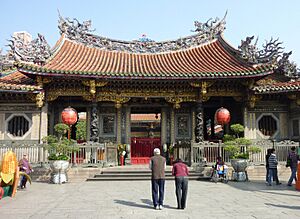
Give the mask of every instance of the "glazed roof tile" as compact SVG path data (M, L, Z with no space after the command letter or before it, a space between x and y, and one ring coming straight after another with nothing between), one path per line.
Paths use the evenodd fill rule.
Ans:
M257 86L252 89L256 92L255 93L263 94L268 93L276 93L293 92L300 91L300 81L290 81L288 82L280 82L272 84L264 85Z
M250 65L238 59L229 51L224 47L222 42L218 39L212 40L211 42L195 47L183 50L159 53L130 53L122 51L109 51L104 49L89 47L83 44L62 37L56 45L56 51L44 66L32 65L25 63L19 63L18 68L21 72L32 74L41 74L63 76L68 75L84 77L105 78L147 79L189 79L212 78L234 78L260 76L272 73L272 67L268 65Z
M34 84L34 80L23 74L18 71L15 71L5 76L0 78L0 90L7 90L12 91L12 90L16 91L31 92L37 91L42 89L38 86L37 86Z

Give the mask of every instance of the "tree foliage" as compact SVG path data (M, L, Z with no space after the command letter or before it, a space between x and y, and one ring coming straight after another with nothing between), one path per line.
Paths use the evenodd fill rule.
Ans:
M230 128L234 134L230 135L226 134L223 139L225 146L225 151L226 151L230 154L230 158L235 159L240 158L244 159L248 159L249 157L249 153L257 153L261 151L260 148L259 148L255 146L251 146L251 142L250 140L243 137L239 137L242 132L243 134L244 130L244 126L240 124L234 124L230 126Z
M75 151L78 151L78 147L74 147L75 141L71 139L71 140L67 139L64 135L68 130L69 128L70 127L65 124L59 123L54 126L54 129L58 135L59 136L49 135L44 137L43 140L45 147L49 152L49 155L48 160L68 160L70 159L69 154Z

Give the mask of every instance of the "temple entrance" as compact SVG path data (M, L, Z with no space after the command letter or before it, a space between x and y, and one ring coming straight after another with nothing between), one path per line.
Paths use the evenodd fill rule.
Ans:
M161 148L161 113L138 113L134 114L131 114L131 164L148 164L151 156L153 155L153 151L155 147Z

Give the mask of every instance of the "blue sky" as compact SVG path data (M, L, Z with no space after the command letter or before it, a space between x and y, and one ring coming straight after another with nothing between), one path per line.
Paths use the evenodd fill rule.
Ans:
M35 39L38 33L42 33L52 47L59 38L58 22L58 14L57 9L59 9L63 17L78 18L80 21L92 19L92 28L96 28L95 34L115 39L126 40L138 39L143 34L156 41L176 39L182 37L192 34L191 30L194 29L194 20L204 22L211 18L217 17L222 18L228 9L226 29L224 33L225 39L236 49L242 40L251 35L259 36L259 46L272 37L278 38L282 41L286 51L293 51L291 59L300 65L300 45L299 41L300 21L300 0L253 0L249 1L241 0L217 0L213 1L191 0L150 0L146 1L140 0L104 0L81 0L29 0L25 1L19 0L1 0L0 5L0 48L5 50L7 42L13 32L25 30L32 34Z

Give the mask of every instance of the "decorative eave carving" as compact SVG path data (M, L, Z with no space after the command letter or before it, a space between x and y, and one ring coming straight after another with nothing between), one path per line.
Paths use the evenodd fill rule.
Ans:
M292 100L290 101L295 101L295 102L299 107L300 105L300 95L296 93L291 93L293 94L287 94L288 99Z
M91 20L85 21L81 23L76 19L63 18L60 14L59 19L58 26L60 33L65 35L68 39L75 40L86 45L102 49L117 51L124 51L132 53L153 53L168 52L172 51L185 49L203 44L204 43L216 39L225 29L225 20L227 12L222 20L218 18L214 19L215 20L209 19L207 22L203 23L195 21L195 30L192 31L197 33L195 35L170 41L157 42L149 40L143 41L127 41L115 40L104 37L98 36L91 34L94 30L91 29Z
M31 62L36 64L43 65L46 61L51 55L51 52L50 47L42 34L38 34L38 38L35 39L28 43L25 42L22 38L17 35L18 36L12 36L12 39L7 41L11 42L8 45L11 49L10 53L13 55L12 56L15 61L20 61Z
M44 91L40 91L40 92L36 94L30 93L32 94L28 94L29 99L30 99L34 102L35 102L37 107L39 108L43 107L45 98L45 93Z
M249 89L252 89L253 88L255 84L255 80L253 79L248 79L250 80L242 81L241 80L241 84L245 86Z
M108 82L99 81L93 80L88 80L90 81L83 80L82 83L83 85L91 87L90 88L90 90L89 90L92 95L94 96L96 92L96 87L102 87L106 85L107 85Z
M248 103L250 108L254 108L256 103L263 98L261 97L263 96L254 95L250 95L248 98Z
M190 82L190 84L192 87L201 88L201 91L202 95L206 95L207 93L207 89L215 83L214 81L196 81L194 82Z
M288 99L292 100L296 100L298 98L297 94L287 94Z
M178 109L182 106L180 104L184 102L195 102L197 101L197 97L195 96L171 96L169 97L165 97L165 100L170 103L174 105L172 106L176 109Z
M41 108L44 104L45 97L45 93L43 92L39 92L36 96L36 103L37 107Z
M52 78L46 78L41 76L37 76L36 79L36 81L37 85L41 87L42 89L45 83L46 84L47 84L51 82L52 80Z

